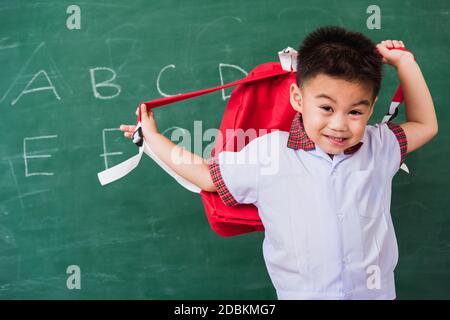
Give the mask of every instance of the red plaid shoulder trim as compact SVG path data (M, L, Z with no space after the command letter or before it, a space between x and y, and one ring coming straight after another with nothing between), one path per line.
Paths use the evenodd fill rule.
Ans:
M404 163L407 152L407 138L405 133L403 129L400 125L390 122L386 123L389 128L395 135L398 141L400 148L401 153L401 157L400 166Z
M221 199L226 205L231 206L237 205L238 203L234 197L231 194L224 182L221 174L219 165L218 156L211 157L207 160L208 168L213 182Z

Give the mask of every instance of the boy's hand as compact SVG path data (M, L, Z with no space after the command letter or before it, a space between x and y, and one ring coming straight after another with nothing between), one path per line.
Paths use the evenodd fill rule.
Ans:
M410 60L414 61L414 57L411 53L400 50L388 50L395 48L403 48L405 47L402 41L392 40L385 40L378 44L377 44L376 48L383 58L382 61L391 65L396 68L397 68L401 61L406 60Z
M142 131L144 138L150 134L155 133L159 133L157 128L155 118L154 120L154 115L152 110L147 111L147 107L144 103L140 105L141 111L141 119ZM124 137L131 139L135 130L136 130L136 125L121 125L120 130L124 132ZM136 115L138 115L139 107L136 111Z

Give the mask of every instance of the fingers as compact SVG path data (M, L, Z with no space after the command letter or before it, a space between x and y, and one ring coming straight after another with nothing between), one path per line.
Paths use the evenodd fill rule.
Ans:
M147 107L143 102L136 110L136 115L138 115L139 109L140 108L141 108L141 112L144 113L146 112Z
M127 132L125 132L124 135L126 138L131 139L133 135L133 133Z
M385 40L381 42L382 46L383 46L389 49L392 48L393 48L393 44L391 40Z
M401 41L396 40L392 40L392 43L395 49L396 48L404 47L404 46L401 42Z
M134 132L136 128L136 126L134 125L120 125L120 130L126 132Z
M389 51L388 47L387 47L383 42L379 44L378 43L377 48L382 55L383 56L385 56Z
M153 117L153 113L152 109L149 109L145 104L141 104L140 106L141 110L141 114L144 115L148 115L149 117Z
M153 119L153 112L152 110L147 108L147 107L143 102L136 110L135 114L138 116L139 114L139 107L141 110L141 120L143 124L148 123L149 123L149 119ZM119 129L124 132L124 136L127 138L132 138L133 134L134 133L136 129L136 125L127 125L121 124L123 125L120 125Z
M144 118L147 116L151 118L153 117L153 113L152 109L148 109L148 108L143 102L136 110L136 114L138 117L139 113L139 108L141 108L141 117ZM143 119L142 119L143 121L145 120Z
M405 47L403 41L395 40L386 40L379 43L389 49L396 48Z
M137 107L135 114L136 112L137 117L139 114L139 108L141 108L141 114L145 114L146 109L146 105L143 103L141 104L140 104L138 108Z
M149 129L149 128L153 129L156 125L155 126L155 121L153 113L154 112L145 105L146 104L141 104L140 109L141 107L141 122L143 127Z
M383 42L376 45L376 49L377 49L379 53L382 58L382 63L388 63L388 61L385 57L388 55L390 50L383 44Z
M382 45L387 48L390 49L394 47L392 40L385 40L381 42Z
M127 138L132 138L132 136L136 128L136 126L134 125L120 125L120 130L124 132L124 136Z

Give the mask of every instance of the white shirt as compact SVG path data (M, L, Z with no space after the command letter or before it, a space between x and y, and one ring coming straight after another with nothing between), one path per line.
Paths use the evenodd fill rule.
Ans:
M273 132L254 139L239 152L223 151L210 160L211 175L216 177L215 183L224 202L230 205L238 203L253 203L257 208L265 229L263 252L267 269L279 299L395 299L394 271L398 258L398 249L390 211L392 179L406 156L406 137L400 126L390 123L368 125L360 144L356 150L335 155L333 159L306 136L301 118L296 116L290 133L282 131Z

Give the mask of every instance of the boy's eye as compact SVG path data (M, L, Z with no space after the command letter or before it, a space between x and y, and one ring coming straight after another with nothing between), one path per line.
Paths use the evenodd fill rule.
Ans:
M362 115L362 113L358 111L354 110L353 109L350 113L353 115ZM321 108L327 111L330 109L332 109L332 108L328 106L325 106L321 107Z
M325 110L331 109L331 107L327 106L323 106L325 107L320 107Z

